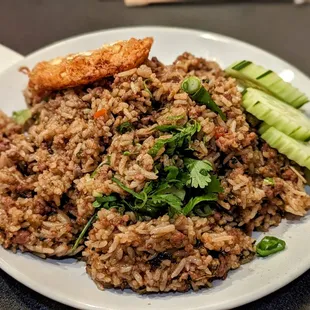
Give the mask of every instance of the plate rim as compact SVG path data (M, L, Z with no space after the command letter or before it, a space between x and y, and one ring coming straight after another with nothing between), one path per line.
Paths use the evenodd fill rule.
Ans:
M8 67L0 72L0 76L5 75L6 71L10 70L12 67L17 66L26 60L30 60L41 53L53 48L79 40L83 38L96 36L103 33L124 32L137 30L141 30L179 32L186 32L196 36L206 38L210 40L236 44L245 48L258 51L266 55L271 56L294 69L302 78L307 79L310 83L310 78L302 71L294 65L290 64L289 62L267 50L233 37L224 35L217 33L198 29L182 27L159 26L153 25L122 27L118 27L99 30L76 35L60 40L56 41L30 53ZM16 280L32 290L46 297L63 304L81 309L85 309L85 305L89 309L98 309L98 307L90 304L82 303L60 293L55 294L37 282L32 280L32 278L21 273L17 268L13 267L0 257L0 268L5 272ZM250 292L230 302L229 306L224 304L222 309L229 309L250 303L268 295L276 291L290 283L310 269L310 260L308 264L304 264L292 273L283 275L282 281L272 282L262 288L254 294ZM189 309L194 310L203 310L206 306L200 306ZM113 308L109 308L103 305L102 309L107 310L116 310ZM1 250L8 251L2 247Z

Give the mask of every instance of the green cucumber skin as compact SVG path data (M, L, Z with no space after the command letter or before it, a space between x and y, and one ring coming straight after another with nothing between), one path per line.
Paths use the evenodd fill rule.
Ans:
M289 159L306 168L310 169L310 144L299 141L297 141L274 128L275 127L264 127L264 125L260 128L259 132L262 132L261 138L266 141L270 146L276 149L281 153L288 157Z
M231 69L233 69L237 71L239 71L245 68L253 62L248 61L244 61L246 60L242 61L236 65Z
M249 87L253 87L255 84L255 87L263 90L273 95L279 99L291 105L295 108L299 108L303 105L309 101L306 95L301 92L290 84L286 82L279 76L271 70L268 70L249 61L243 60L244 61L239 61L233 64L224 71L228 74L240 80L242 84Z
M243 105L245 109L259 119L272 126L289 136L298 140L305 141L310 140L310 120L301 111L297 110L281 101L259 90L251 88L248 88L243 97Z
M261 75L257 77L256 76L256 80L259 80L263 78L266 78L266 76L274 72L270 70L267 71Z

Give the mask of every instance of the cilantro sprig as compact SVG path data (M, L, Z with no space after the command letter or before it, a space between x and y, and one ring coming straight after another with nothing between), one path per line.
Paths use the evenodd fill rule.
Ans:
M193 153L190 148L190 144L194 137L201 129L201 124L195 122L189 122L183 127L172 125L163 125L155 127L156 131L172 133L169 138L163 138L159 137L152 148L148 152L156 161L156 157L160 150L164 149L164 153L170 156L177 154L183 161L183 166L169 166L163 167L162 163L158 161L155 165L155 171L158 175L158 179L145 184L144 188L139 192L134 191L121 181L116 174L111 180L118 185L124 192L122 195L114 194L108 196L96 195L93 205L95 209L95 215L102 208L108 209L115 208L122 214L127 210L133 211L138 219L142 220L147 219L154 218L168 213L171 218L177 214L182 214L186 216L197 215L201 217L206 217L212 214L218 198L217 194L223 191L219 180L213 172L212 164L206 160L201 160L193 158ZM75 245L75 249L85 234L97 216L93 216L81 233ZM132 129L131 125L125 122L119 130L121 134ZM90 177L94 178L103 164L100 164Z
M166 139L158 138L153 147L148 152L152 157L156 157L159 151L165 146L165 153L171 156L175 154L179 149L183 150L188 148L190 142L193 135L201 130L201 125L197 122L189 122L185 127L169 126L157 126L158 131L174 131L171 137Z
M217 201L217 193L222 191L219 181L216 176L212 174L212 164L206 160L200 160L189 158L184 158L184 167L169 166L162 168L158 171L158 180L147 183L141 192L137 193L121 182L118 178L114 177L112 179L123 191L127 193L126 199L123 195L97 197L93 204L95 208L102 207L107 209L114 208L119 208L134 211L140 218L144 216L151 217L155 217L167 213L172 217L176 214L182 214L186 215L194 214L202 216L207 216L211 214L212 210L211 206Z

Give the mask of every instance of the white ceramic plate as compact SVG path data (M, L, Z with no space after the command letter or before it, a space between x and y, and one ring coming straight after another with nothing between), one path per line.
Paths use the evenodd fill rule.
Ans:
M214 288L196 293L155 295L149 296L140 296L129 291L120 292L111 290L99 291L86 274L84 265L71 259L59 261L55 260L42 260L29 254L15 254L0 248L0 267L19 281L40 293L65 304L84 309L103 309L110 310L131 309L135 310L144 309L190 310L199 309L229 309L250 302L266 295L276 290L290 282L310 268L310 249L308 245L310 233L310 215L300 221L289 223L285 222L268 233L283 238L287 243L287 250L276 255L264 259L259 258L235 271L230 273L226 281L214 281ZM18 68L23 65L31 67L39 61L73 52L78 52L99 47L104 43L108 43L133 37L153 36L156 40L151 55L155 55L162 61L168 65L180 54L187 50L195 55L218 61L224 67L236 60L245 59L252 60L281 74L283 78L291 82L309 95L310 80L301 72L286 62L260 49L245 43L221 35L205 32L181 29L154 27L140 27L138 28L127 28L98 32L74 38L57 43L31 54L6 70L0 76L0 91L1 97L0 108L9 114L25 107L22 93L27 81L26 77L18 72ZM261 238L258 233L254 236Z

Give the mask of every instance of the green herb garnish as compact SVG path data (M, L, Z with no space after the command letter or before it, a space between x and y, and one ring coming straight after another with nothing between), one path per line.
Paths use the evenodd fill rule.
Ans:
M226 120L226 116L213 100L210 95L201 82L201 81L198 77L194 76L190 76L190 77L185 78L182 83L181 88L182 90L190 95L191 99L195 101L200 104L204 104L211 110L219 114L223 120Z
M263 180L263 185L272 186L276 185L275 184L275 182L273 178L268 177Z
M200 196L192 198L189 201L186 205L183 210L183 214L186 215L188 215L196 206L202 202L204 202L208 201L208 202L217 200L217 196L214 194L207 194L209 195ZM209 206L209 210L210 214L208 214L209 216L212 212L212 210Z
M205 188L211 181L211 176L209 172L212 171L212 167L211 163L205 160L199 160L187 158L183 161L189 171L189 178L186 184L188 186L196 188L200 187L201 188Z
M208 185L207 190L208 193L222 193L223 191L223 189L221 185L220 181L215 175L211 175L211 181Z
M103 165L110 165L110 157L112 156L108 155L107 158L108 159L104 162L101 162L97 167L91 174L90 177L93 178L97 175L100 169Z
M129 132L133 130L134 130L134 128L133 124L127 121L128 122L125 122L116 127L117 132L121 133L119 134L125 134L123 133Z
M32 114L30 110L29 109L26 109L22 110L13 112L12 118L13 118L16 123L20 125L24 125L27 121L27 120L31 118Z
M217 193L222 192L222 188L219 181L215 176L211 174L212 168L211 163L205 160L200 160L188 158L184 158L184 168L173 166L159 167L158 174L158 180L146 183L142 191L136 192L125 185L117 178L113 176L112 180L122 189L129 194L126 198L116 195L96 197L96 201L93 204L95 208L104 208L109 209L113 207L127 209L134 211L138 216L143 215L154 217L167 213L171 216L178 214L182 214L187 215L191 213L201 216L209 216L212 212L211 203L217 201Z
M179 120L184 118L186 116L182 114L181 115L173 116L171 116L167 117L168 120Z
M177 130L177 129L181 127L174 125L158 125L160 126L156 126L155 129L156 130L158 130L162 132L169 132Z
M286 245L285 241L272 236L266 236L258 243L256 247L256 251L259 256L264 257L271 255L284 250L286 246Z
M137 193L131 189L126 186L116 178L114 177L111 179L122 189L133 196L134 197L139 201L139 205L137 202L135 205L136 208L140 208L144 206L146 202L147 198L147 194L143 191L139 193Z
M198 215L202 217L209 216L213 212L212 207L217 199L217 194L223 191L219 181L216 176L212 174L212 166L210 162L206 160L200 160L188 157L192 155L192 151L189 147L193 137L201 128L200 124L196 122L189 122L183 127L171 126L160 127L156 129L171 132L171 137L166 139L158 138L153 147L149 150L149 154L155 157L161 148L165 146L165 153L170 156L178 154L183 161L183 165L176 167L172 159L170 166L165 166L160 161L155 164L155 169L158 179L147 183L141 191L137 192L127 186L116 176L111 179L126 193L126 198L122 195L116 194L105 196L99 193L94 193L95 199L93 203L96 213L103 208L108 209L115 208L122 214L127 210L133 211L139 220L154 218L167 213L172 217L178 214L191 215ZM80 242L95 219L97 215L94 215L85 226L75 243L73 251L77 248ZM107 155L107 161L100 164L90 176L94 177L102 165L109 164L110 159ZM128 150L122 153L127 156L132 155ZM124 128L128 127L123 122Z
M200 123L194 122L192 123L187 123L186 127L180 128L175 128L177 131L170 138L164 139L159 138L155 143L155 145L149 150L148 154L149 154L153 157L155 157L162 148L165 147L165 153L169 155L173 155L175 153L176 149L180 148L183 150L187 148L190 142L192 137L195 133L200 131L201 127Z
M144 89L150 96L151 99L153 96L147 85L147 82L152 80L149 79L147 79L143 81Z
M86 233L92 224L93 222L97 217L97 213L95 213L90 219L85 226L81 232L74 245L72 249L72 252L74 252L77 248L78 247L80 242L83 238Z
M179 173L179 169L177 167L173 166L168 166L163 169L165 170L163 171L168 172L166 179L168 181L176 180L177 176Z

